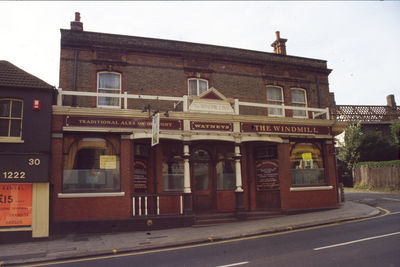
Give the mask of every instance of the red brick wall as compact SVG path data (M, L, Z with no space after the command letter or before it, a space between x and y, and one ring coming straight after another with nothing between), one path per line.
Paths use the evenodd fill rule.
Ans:
M332 154L333 145L324 145L323 149L325 164L325 173L327 181L327 185L333 186L333 189L325 190L312 191L290 192L291 183L290 160L289 161L290 153L290 144L279 144L279 151L280 176L281 196L281 206L283 211L298 210L332 207L336 206L338 202L337 193L337 188L334 158ZM282 168L280 166L288 166Z
M302 88L307 90L308 106L313 107L325 107L330 105L329 97L328 74L324 73L319 73L314 70L299 66L278 64L267 64L263 66L257 64L241 63L194 57L188 58L184 55L148 54L137 52L122 53L117 57L111 57L104 60L105 55L115 53L110 51L102 50L100 58L98 52L79 48L77 70L77 82L76 86L78 91L97 91L97 72L107 70L122 73L122 91L134 94L144 94L174 96L187 95L187 79L193 77L199 72L201 78L209 80L209 86L214 87L227 97L237 98L243 101L256 102L265 102L266 98L265 85L283 86L286 104L291 105L290 88ZM62 48L60 66L60 87L66 90L73 90L74 50L70 48ZM80 97L78 101L79 105L86 106L95 105L95 101L90 101L86 98ZM249 114L253 113L248 108L242 107L242 113ZM130 108L142 108L130 101ZM70 97L65 97L65 103L70 103Z
M121 192L125 192L125 196L121 197L69 198L59 198L58 194L62 192L63 158L63 138L52 138L52 157L51 180L53 205L52 206L52 214L54 222L100 219L104 220L111 219L119 219L130 218L132 213L131 201L132 183L132 173L133 151L132 147L134 143L130 140L121 140L120 166ZM59 125L60 116L55 116L53 121Z

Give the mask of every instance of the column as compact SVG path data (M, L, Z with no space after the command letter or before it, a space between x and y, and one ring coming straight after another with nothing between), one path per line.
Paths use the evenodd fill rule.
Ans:
M237 218L241 219L245 219L246 215L244 209L244 194L242 186L241 164L240 144L236 142L235 147L235 156L234 154L235 164L236 184L235 194L236 198L236 209L235 213Z
M190 168L189 157L190 157L189 150L189 146L188 144L184 144L184 153L183 157L184 161L184 193L191 193L190 176Z
M192 196L190 180L190 169L189 156L190 158L189 149L189 143L184 141L183 145L183 149L184 169L184 191L183 195L184 199L184 214L187 215L191 215L192 213L192 204L191 200Z
M240 144L235 144L235 153L234 157L235 161L235 165L236 183L236 187L235 192L243 192L242 185L241 165L241 159L240 148Z

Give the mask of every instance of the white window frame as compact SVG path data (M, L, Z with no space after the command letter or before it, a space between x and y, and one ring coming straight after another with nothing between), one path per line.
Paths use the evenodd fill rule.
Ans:
M277 102L279 102L283 107L284 103L284 99L283 88L279 86L267 85L266 84L266 88L267 102L268 104L272 104L276 105ZM268 88L276 88L280 89L281 95L281 101L280 101L273 99L269 99L268 96ZM285 116L283 108L268 108L268 116L275 117L283 117ZM282 114L275 114L272 112L271 111L274 110L280 110L280 113ZM273 102L275 103L270 103Z
M202 81L206 82L207 86L207 90L206 91L210 90L209 89L209 85L208 80L199 78L189 78L188 81L188 95L190 96L194 96L190 94L190 81L196 80L195 81L197 82L197 86L196 90L197 88L196 96L199 96L200 95L199 91L200 87L200 81Z
M8 143L6 142L12 143L16 143L23 142L22 139L23 124L24 108L24 103L23 99L13 98L0 98L0 100L4 100L12 102L11 103L9 111L9 116L7 117L1 117L1 115L0 114L0 118L4 120L8 120L8 135L6 136L0 136L0 143ZM10 136L11 127L11 123L14 119L14 121L19 120L20 122L20 135L18 136ZM21 104L21 117L12 117L12 104L13 100L15 102L20 102Z
M116 72L102 71L101 72L97 72L97 92L100 93L99 90L104 90L114 91L116 92L112 94L121 94L121 86L122 88L121 81L121 73ZM102 74L114 74L119 75L119 85L120 85L119 89L113 88L99 88L100 80L100 75ZM97 107L108 108L113 108L120 109L121 107L121 98L118 98L118 104L120 105L105 105L99 104L99 99L100 97L104 98L104 96L98 96L97 99ZM116 98L114 97L109 97L112 98Z
M291 95L292 105L295 106L303 107L307 107L308 106L307 101L307 91L305 89L301 88L292 88L290 89ZM292 96L292 92L296 90L299 91L303 91L304 93L304 102L294 102ZM293 110L293 117L296 118L307 118L308 116L308 112L304 110L304 115L295 115L295 110ZM301 111L299 110L297 110L297 111Z

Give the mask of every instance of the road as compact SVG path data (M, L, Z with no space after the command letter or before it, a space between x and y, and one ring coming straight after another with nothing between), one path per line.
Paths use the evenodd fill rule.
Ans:
M381 207L391 213L376 218L327 226L323 226L280 233L228 241L211 243L156 251L151 251L121 255L117 255L113 258L107 257L60 263L48 263L52 266L167 266L188 266L192 267L217 266L223 267L238 266L342 266L400 266L400 194L385 194L350 192L345 192L346 199Z

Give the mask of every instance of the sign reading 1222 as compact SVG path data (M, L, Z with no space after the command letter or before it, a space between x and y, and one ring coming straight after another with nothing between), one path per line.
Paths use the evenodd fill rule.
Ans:
M44 154L13 154L11 155L0 155L0 182L44 182L49 180L48 168L49 156Z

